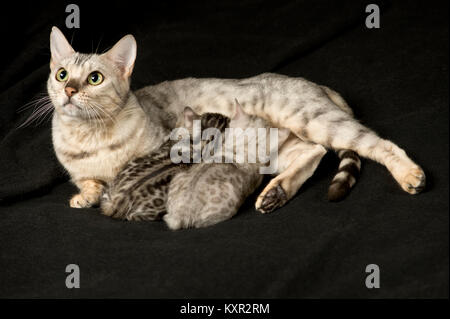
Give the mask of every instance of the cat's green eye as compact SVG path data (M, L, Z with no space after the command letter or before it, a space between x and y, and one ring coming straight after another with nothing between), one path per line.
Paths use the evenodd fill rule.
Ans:
M96 71L94 72L93 72L89 75L87 80L89 84L94 85L98 85L102 83L104 78L103 76L100 72Z
M63 82L67 81L68 77L68 73L64 68L60 68L57 72L56 74L56 78L58 81Z

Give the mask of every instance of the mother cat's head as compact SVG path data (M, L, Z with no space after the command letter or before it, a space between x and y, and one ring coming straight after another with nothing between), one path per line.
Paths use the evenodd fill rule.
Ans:
M51 60L50 64L51 72L47 84L47 90L57 113L76 119L87 120L96 118L105 120L112 117L118 113L127 101L129 94L130 78L136 57L136 41L132 35L127 35L115 44L110 50L103 54L82 54L75 51L58 28L53 27L50 37Z

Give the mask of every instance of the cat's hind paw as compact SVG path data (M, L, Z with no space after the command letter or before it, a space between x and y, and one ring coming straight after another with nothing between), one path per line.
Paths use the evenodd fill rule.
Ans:
M408 172L408 174L402 179L401 186L405 191L411 194L417 194L421 192L425 187L426 179L425 174L421 168L417 166L416 166Z
M256 209L262 213L269 213L282 206L287 202L287 197L286 193L281 186L278 184L273 187L267 190L265 189L259 196L257 200L255 205Z

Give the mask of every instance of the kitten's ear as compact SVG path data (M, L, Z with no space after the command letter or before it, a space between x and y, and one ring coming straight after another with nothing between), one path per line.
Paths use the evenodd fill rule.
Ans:
M236 110L234 115L232 119L235 120L237 120L241 118L244 114L244 112L238 100L236 98L235 100Z
M53 26L50 36L51 63L52 68L56 63L59 63L63 59L71 55L75 52L61 31L57 27Z
M136 57L137 51L137 45L134 37L130 34L125 36L116 43L109 51L104 54L104 56L114 63L121 71L124 77L129 77L132 73Z
M193 121L199 118L199 117L193 110L193 109L187 106L184 110L183 112L184 116L184 127L188 128L189 129L193 127Z

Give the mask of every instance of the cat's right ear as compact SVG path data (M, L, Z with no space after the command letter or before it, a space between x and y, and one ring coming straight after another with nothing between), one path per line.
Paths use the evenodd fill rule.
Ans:
M136 58L137 50L137 46L135 38L130 34L125 36L121 39L108 51L103 55L108 59L114 63L122 73L125 78L129 77L131 76Z
M50 43L51 59L50 63L51 69L62 60L67 57L71 55L75 52L63 34L55 25L52 29L50 36Z

